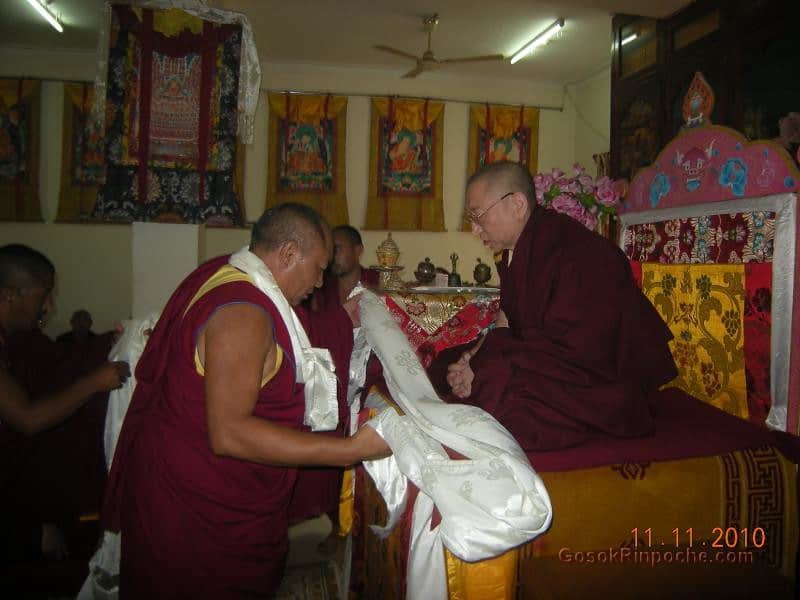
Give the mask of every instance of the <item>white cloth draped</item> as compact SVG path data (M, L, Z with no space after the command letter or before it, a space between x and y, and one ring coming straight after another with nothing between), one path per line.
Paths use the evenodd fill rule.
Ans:
M278 310L291 338L292 348L296 363L295 368L296 382L305 384L305 410L304 423L314 431L325 431L335 429L338 423L337 381L334 364L330 352L326 349L312 347L308 337L294 310L286 299L270 271L261 259L244 247L230 257L229 264L249 275L257 288L271 300Z
M112 348L108 357L110 361L127 361L131 368L131 376L118 388L110 392L104 430L104 447L107 469L110 470L112 460L121 428L136 385L135 367L144 350L147 339L145 332L154 328L159 316L159 312L155 312L142 319L132 319L121 322L124 329L122 334Z
M552 505L543 483L510 433L489 414L474 406L444 403L437 395L406 338L380 299L366 290L360 300L362 326L358 336L364 336L382 363L384 376L393 399L406 415L400 416L393 410L385 410L370 423L392 448L393 456L383 460L366 462L365 466L387 504L390 524L395 523L404 507L405 486L397 482L409 479L420 489L413 511L412 533L407 582L408 598L444 598L447 594L443 545L460 559L471 562L497 556L509 549L527 542L547 530L552 519ZM443 518L435 530L430 528L434 504ZM463 455L466 460L450 460L442 445Z
M464 561L476 561L496 556L543 533L550 525L553 510L546 489L515 440L492 416L477 407L444 403L436 394L412 348L381 300L373 293L359 289L362 326L355 331L355 346L351 362L349 399L353 416L359 411L356 390L363 384L370 350L374 351L383 364L384 375L393 398L405 413L402 417L393 410L385 410L370 423L393 449L393 456L364 464L386 502L389 515L385 528L373 527L379 535L388 535L405 509L408 480L420 489L413 509L412 532L406 592L409 600L446 598L447 591L443 546ZM291 333L293 326L301 357L315 357L306 335L288 302L275 302L277 285L268 270L264 270L253 261L264 264L245 248L231 257L231 264L251 275L259 288L276 303ZM118 589L107 585L119 571L119 536L106 532L103 544L90 563L91 572L77 599L116 598ZM136 347L143 344L144 323L134 323L130 337L121 339L117 353L134 361ZM106 422L107 435L116 438L122 418L118 414L114 422ZM328 368L319 365L308 372L304 370L297 375L313 378ZM435 530L430 528L434 504L443 518ZM464 456L465 460L451 460L444 451L443 444ZM335 380L332 394L335 408ZM358 418L351 419L353 429Z

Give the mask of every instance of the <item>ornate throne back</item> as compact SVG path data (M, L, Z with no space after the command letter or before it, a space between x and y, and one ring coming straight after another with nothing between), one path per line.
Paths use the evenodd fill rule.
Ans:
M684 106L684 117L695 126L686 129L664 148L653 165L638 172L632 181L621 220L621 243L645 292L676 336L670 345L680 374L671 384L734 415L798 434L798 403L800 399L800 355L791 341L800 339L800 290L795 277L800 258L796 241L800 226L797 203L800 172L784 149L768 141L749 142L735 130L710 124L703 116L710 114L713 95L698 72Z

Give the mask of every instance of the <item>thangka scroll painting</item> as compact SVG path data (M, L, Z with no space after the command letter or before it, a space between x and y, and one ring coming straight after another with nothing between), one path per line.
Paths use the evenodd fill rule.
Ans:
M269 97L269 143L267 208L283 202L291 201L309 205L323 215L332 226L349 223L346 190L346 165L345 160L347 99L341 96L280 93L270 93Z
M470 113L468 157L468 171L470 175L486 164L503 161L512 161L524 165L533 176L537 173L538 146L539 109L521 106L478 104L470 106ZM469 224L465 219L464 230L470 230Z
M427 100L390 98L372 98L369 190L366 220L366 229L373 229L444 231L442 188L442 162L444 103Z
M242 29L240 25L219 23L199 18L177 9L157 10L113 4L109 49L105 126L106 136L105 156L106 176L91 215L93 219L128 222L134 220L232 225L243 225L244 217L241 202L243 168L243 152L237 141L237 103L241 54Z
M40 81L21 79L0 79L0 220L25 221L34 221L41 220L41 212L38 191Z
M91 111L94 100L94 87L92 83L72 82L64 82L64 107L63 118L61 183L57 219L64 222L88 220L94 208L98 190L105 178L104 159L104 139L101 131L91 119Z

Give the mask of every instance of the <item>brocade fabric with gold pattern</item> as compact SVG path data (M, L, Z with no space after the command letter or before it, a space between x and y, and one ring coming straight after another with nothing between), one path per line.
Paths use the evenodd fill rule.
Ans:
M744 265L664 265L657 263L643 263L642 268L642 291L656 308L675 336L670 345L679 373L668 385L678 387L690 394L725 411L745 419L749 419L745 366L743 317L745 309Z

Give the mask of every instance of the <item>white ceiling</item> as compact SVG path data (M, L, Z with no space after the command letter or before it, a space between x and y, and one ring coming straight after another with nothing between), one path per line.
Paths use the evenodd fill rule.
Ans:
M261 60L278 63L298 63L376 68L396 71L398 77L415 65L413 61L373 50L373 44L389 45L417 55L424 52L427 40L422 27L423 16L438 13L440 23L432 37L432 47L438 59L497 53L509 56L556 19L563 16L566 25L560 38L513 66L507 61L448 65L439 72L462 76L564 83L580 81L591 76L609 64L611 41L611 14L619 13L665 17L688 5L691 0L571 0L536 2L525 0L212 0L207 4L242 12L250 18ZM0 45L91 51L95 46L99 21L98 0L50 0L50 7L63 21L66 33L58 34L38 16L25 0L0 0Z

